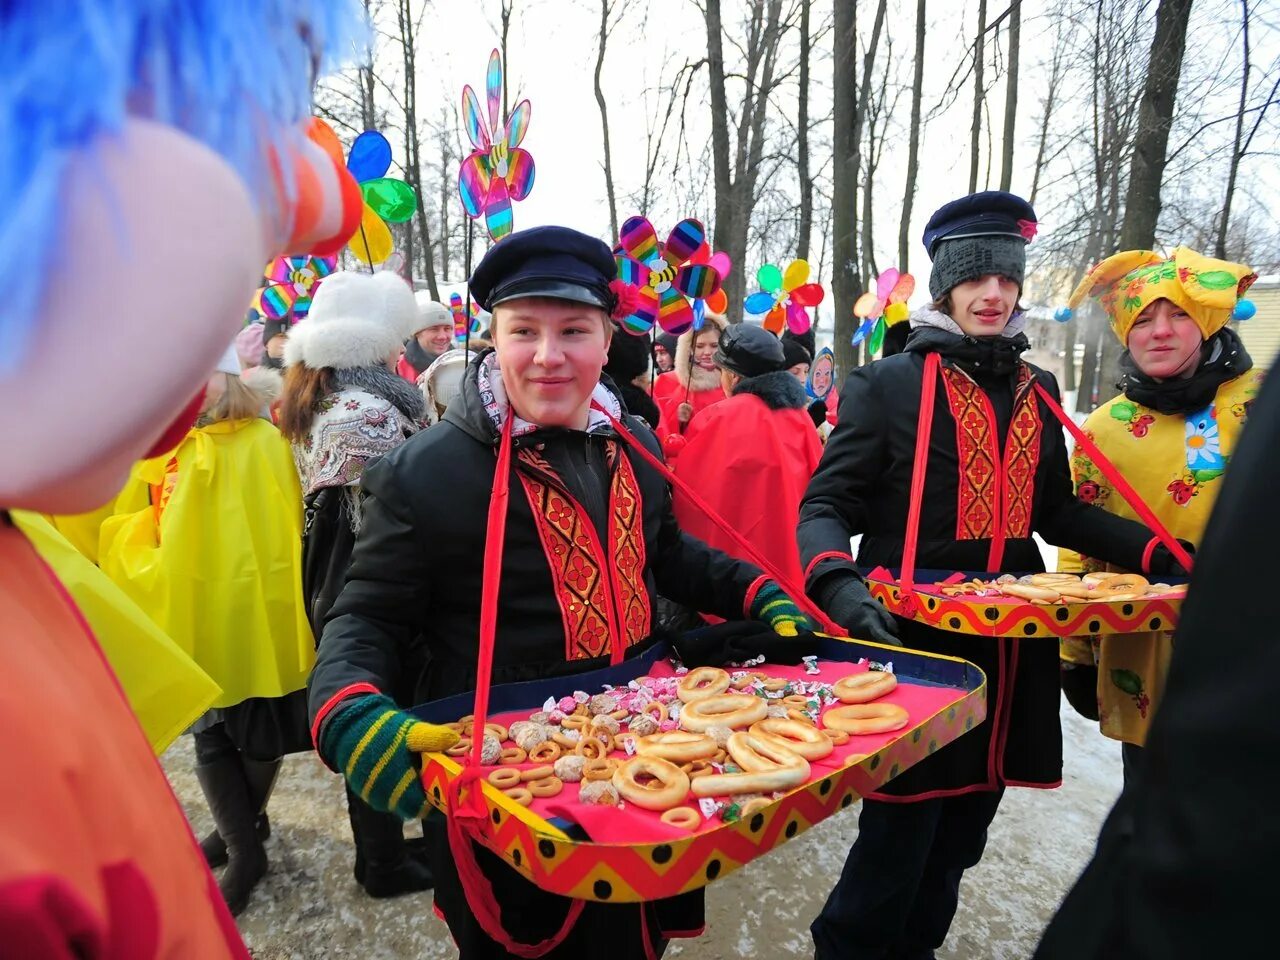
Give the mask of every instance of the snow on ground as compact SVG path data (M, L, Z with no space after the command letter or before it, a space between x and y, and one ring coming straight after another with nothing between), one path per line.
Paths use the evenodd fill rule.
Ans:
M444 925L434 916L428 894L378 902L365 897L351 877L351 842L341 784L311 755L287 759L270 806L272 836L267 845L272 868L239 921L246 941L257 960L433 960L457 957ZM939 960L1018 960L1029 956L1053 911L1091 855L1097 833L1120 788L1119 750L1064 704L1065 786L1055 791L1010 790L992 827L984 861L965 876L958 915ZM857 832L856 805L708 888L708 931L701 939L674 943L665 956L693 960L811 957L813 948L807 928L839 874L846 852ZM192 768L191 740L183 737L163 757L163 765L199 836L211 826Z

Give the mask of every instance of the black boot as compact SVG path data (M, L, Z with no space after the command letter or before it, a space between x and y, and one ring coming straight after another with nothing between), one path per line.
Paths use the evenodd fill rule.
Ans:
M231 913L236 916L246 908L252 889L266 873L267 859L262 843L257 834L256 818L257 812L250 797L249 788L240 755L220 756L210 763L197 764L196 773L218 831L226 843L228 864L219 881L219 887Z
M375 898L388 898L432 889L433 879L423 859L412 854L403 836L403 822L399 817L374 810L348 790L347 795L349 816L356 848L355 878L369 896Z
M275 784L282 760L264 762L251 760L244 757L245 775L251 798L258 813L256 824L258 839L264 842L271 836L270 822L266 814L266 807ZM210 869L227 864L226 844L216 828L200 841L200 847Z

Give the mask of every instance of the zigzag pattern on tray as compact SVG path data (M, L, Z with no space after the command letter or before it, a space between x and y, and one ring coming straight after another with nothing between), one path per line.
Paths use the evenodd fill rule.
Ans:
M484 791L490 814L484 843L523 875L549 892L586 900L615 903L658 899L700 888L736 870L839 811L981 722L986 716L986 683L912 731L854 766L841 768L785 797L753 817L706 832L665 842L630 845L577 842L549 835L537 829L538 818L495 791ZM443 811L448 782L460 766L437 755L424 755L423 782L428 801Z
M1010 601L1006 598L951 598L916 590L917 607L912 619L930 626L949 631L990 636L1017 637L1063 637L1130 633L1173 629L1178 622L1183 598L1158 597L1147 600L1115 602L1086 602L1063 604L1037 604ZM893 612L904 615L902 591L897 585L877 580L868 580L869 591Z

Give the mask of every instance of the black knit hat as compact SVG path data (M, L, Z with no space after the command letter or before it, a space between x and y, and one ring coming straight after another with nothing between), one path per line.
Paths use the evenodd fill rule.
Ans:
M812 356L805 346L796 340L784 337L781 341L784 354L784 368L789 369L799 364L812 364Z
M760 327L743 323L729 325L721 333L713 359L716 365L746 378L754 377L784 369L785 357L782 345L774 335Z
M992 274L1007 276L1022 287L1025 274L1025 247L1035 235L1037 226L1034 209L1021 197L1002 191L985 191L954 200L938 209L929 220L922 239L933 264L929 282L930 294L936 302L958 284Z

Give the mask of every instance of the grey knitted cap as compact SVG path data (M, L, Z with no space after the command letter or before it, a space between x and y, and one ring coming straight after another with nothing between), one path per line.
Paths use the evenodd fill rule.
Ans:
M1021 290L1024 280L1026 264L1026 241L1020 237L997 235L981 235L942 240L935 249L929 281L929 290L934 302L938 301L958 284L992 274L1007 276L1016 282Z

